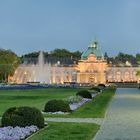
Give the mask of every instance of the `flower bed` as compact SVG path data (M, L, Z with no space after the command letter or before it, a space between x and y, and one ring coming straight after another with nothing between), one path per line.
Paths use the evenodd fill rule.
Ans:
M33 126L20 127L16 126L18 127L13 127L11 126L0 128L0 140L21 140L26 138L32 134L33 133L39 130L37 126L31 125Z
M74 102L69 104L71 110L73 111L77 109L81 106L85 104L85 103L90 101L91 99L86 98L82 98L79 102ZM98 94L91 94L92 98L93 98Z
M42 111L42 114L71 114L68 112L64 112L60 111L54 112L46 112Z
M71 96L69 97L68 97L66 101L70 104L76 103L80 102L83 98L84 97L78 96Z
M80 96L71 96L66 100L69 104L70 110L73 111L77 109L86 103L90 101L91 101L91 99L79 97ZM64 112L60 111L54 112L46 112L42 111L42 114L70 114L70 112ZM98 95L94 93L95 94L91 94L92 98L93 98Z
M18 85L0 85L0 90L23 90L34 89L47 88L48 88L48 85L35 85L25 84L22 84Z
M87 102L91 100L92 99L84 98L82 100L77 103L75 103L69 104L71 110L74 111L75 110Z

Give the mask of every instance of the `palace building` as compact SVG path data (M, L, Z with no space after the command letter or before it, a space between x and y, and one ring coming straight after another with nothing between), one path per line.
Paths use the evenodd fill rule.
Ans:
M107 63L102 54L97 42L95 41L96 42L92 42L90 46L89 46L85 52L84 51L81 57L81 61L80 59L77 66L77 83L92 83L90 84L99 83L106 83L106 73Z
M77 64L70 65L64 66L59 63L55 65L54 65L50 63L44 63L43 57L38 59L38 64L21 64L17 69L12 79L12 82L20 83L35 82L45 83L52 84L76 83L83 84L101 84L99 83L105 84L111 82L138 82L140 81L139 77L136 76L136 73L139 68L137 65L137 67L129 66L119 66L121 67L109 65L105 59L100 49L100 47L97 41L93 41L87 49L83 53L80 60L79 60Z

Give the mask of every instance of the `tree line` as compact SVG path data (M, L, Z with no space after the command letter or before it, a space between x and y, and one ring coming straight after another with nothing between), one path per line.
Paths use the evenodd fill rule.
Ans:
M126 62L127 61L131 63L133 65L140 65L140 53L138 53L135 55L133 55L125 53L119 52L118 55L117 55L114 57L109 57L107 53L105 53L104 57L108 62L109 64L110 62L113 63L115 65L121 64L125 64Z
M70 57L68 58L72 57L75 58L80 59L82 53L80 51L76 51L72 52L66 49L54 49L54 50L50 52L45 52L44 50L44 57L59 57L57 58L64 57ZM29 53L21 56L21 60L23 58L37 58L39 54L39 52L31 52L33 53Z

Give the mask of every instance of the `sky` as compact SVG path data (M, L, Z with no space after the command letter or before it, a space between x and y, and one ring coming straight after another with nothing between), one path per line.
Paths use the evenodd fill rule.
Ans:
M71 51L84 51L89 45L92 40L96 39L99 43L100 47L103 52L107 52L109 56L113 56L121 52L132 54L140 53L140 0L0 0L0 48L9 49L15 52L20 56L26 53L42 50L45 51L50 51L56 48L63 48L67 49Z

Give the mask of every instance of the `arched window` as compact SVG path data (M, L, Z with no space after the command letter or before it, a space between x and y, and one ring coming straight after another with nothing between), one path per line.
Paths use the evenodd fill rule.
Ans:
M131 81L130 80L130 72L126 71L124 74L124 80L127 82Z
M121 82L121 73L122 72L118 71L116 73L116 80L117 82Z

